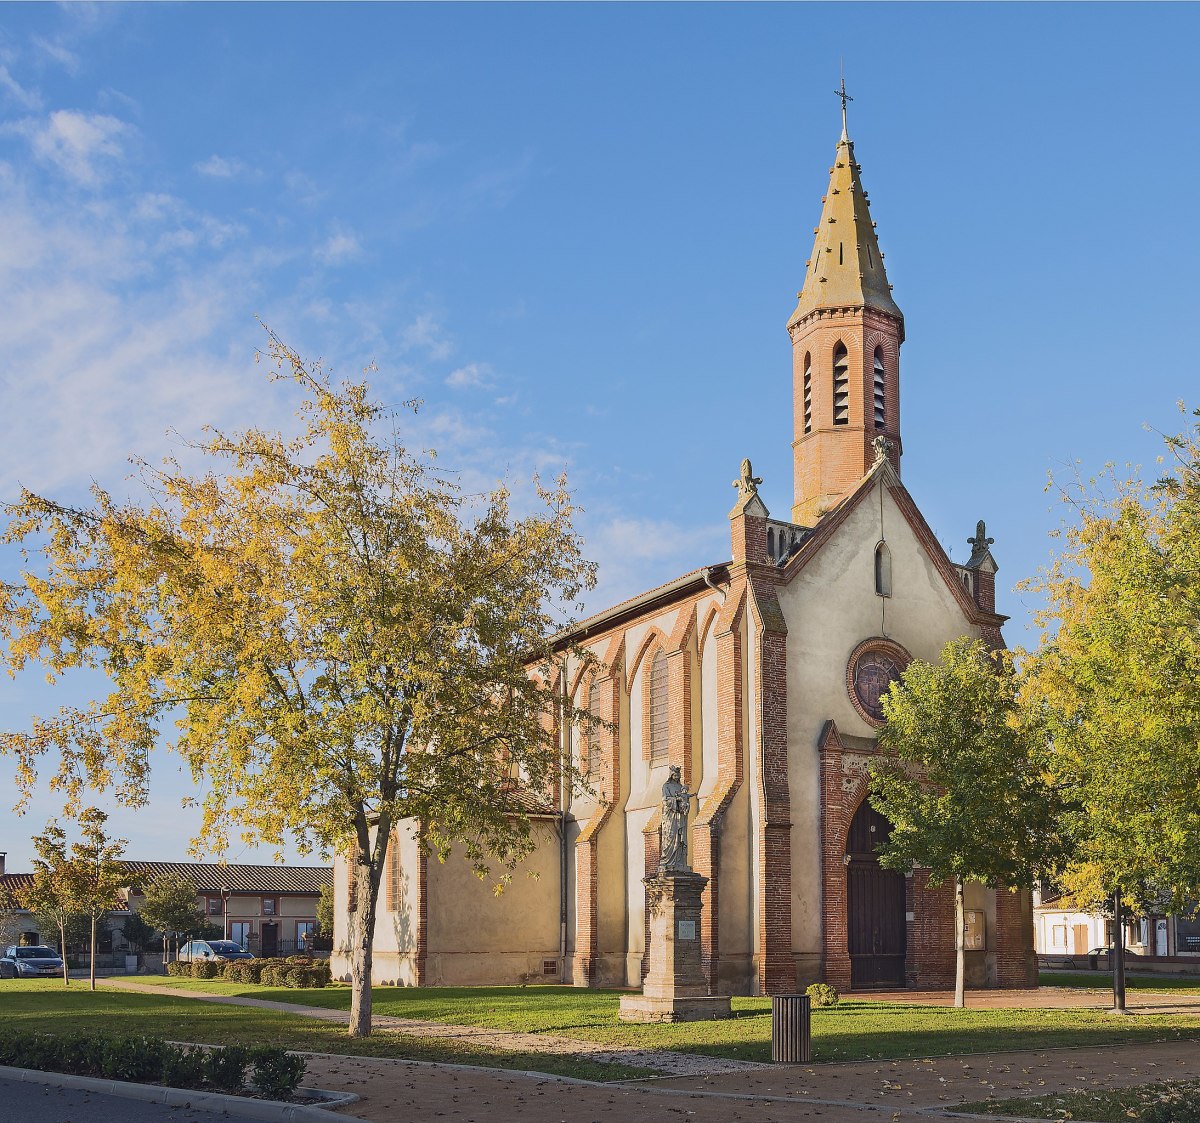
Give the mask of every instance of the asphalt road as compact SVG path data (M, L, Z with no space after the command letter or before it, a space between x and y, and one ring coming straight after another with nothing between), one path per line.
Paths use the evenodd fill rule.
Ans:
M8 1123L167 1123L241 1123L250 1119L244 1115L144 1102L79 1090L58 1088L34 1083L0 1079L0 1117Z

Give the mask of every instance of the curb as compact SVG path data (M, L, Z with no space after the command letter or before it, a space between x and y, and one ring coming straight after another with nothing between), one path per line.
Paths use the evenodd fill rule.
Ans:
M234 1112L248 1118L299 1123L345 1123L347 1118L323 1107L290 1104L211 1092L168 1088L159 1086L4 1066L0 1066L0 1077L12 1080L94 1092L134 1100L218 1111ZM359 1097L351 1093L334 1093L302 1088L301 1092L317 1096L332 1106L341 1106L357 1101Z

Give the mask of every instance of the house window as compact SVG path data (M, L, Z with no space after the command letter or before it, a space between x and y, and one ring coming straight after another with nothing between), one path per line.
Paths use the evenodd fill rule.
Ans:
M667 657L660 649L655 655L650 669L648 718L649 756L652 763L667 760L669 744L667 703L668 689L668 676Z
M596 722L591 722L588 727L587 738L587 753L586 770L589 775L594 775L599 768L601 755L600 728ZM590 714L597 719L600 715L600 690L599 685L594 679L589 686L587 707Z
M850 386L848 353L845 345L839 342L836 346L833 355L833 422L835 426L849 424L849 392Z
M876 545L874 569L875 577L875 591L878 596L890 597L892 593L892 564L890 551L886 543L881 541Z
M1051 946L1057 948L1061 948L1065 949L1067 945L1067 926L1064 924L1057 924L1052 926L1051 931Z
M881 348L876 348L874 353L873 376L873 389L874 423L875 428L881 430L885 428L886 416L886 392L885 369Z
M298 921L296 924L296 950L299 952L309 950L309 944L316 927L314 922Z
M275 916L278 912L278 906L277 899L273 898L262 898L262 915L267 916Z
M223 912L222 901L220 897L207 897L207 911L208 915L222 915Z
M812 375L811 354L806 354L804 359L803 378L803 432L807 434L811 433L812 427Z
M1176 949L1179 954L1195 954L1200 953L1200 914L1194 914L1188 910L1177 915L1175 919L1176 933Z
M229 925L230 931L229 938L244 949L248 948L249 943L252 932L252 925L248 922L236 922Z

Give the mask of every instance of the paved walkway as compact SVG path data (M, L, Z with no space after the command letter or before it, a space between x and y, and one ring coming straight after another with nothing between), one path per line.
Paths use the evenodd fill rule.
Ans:
M519 1118L524 1123L608 1123L633 1117L689 1123L769 1123L820 1118L820 1123L928 1123L932 1118L958 1116L959 1104L988 1098L1120 1087L1163 1080L1200 1077L1196 1043L1000 1053L986 1056L891 1062L861 1062L790 1068L762 1066L753 1071L599 1086L499 1071L361 1058L312 1057L308 1067L315 1086L356 1092L361 1098L344 1113L377 1123L405 1120L414 1123L478 1123Z

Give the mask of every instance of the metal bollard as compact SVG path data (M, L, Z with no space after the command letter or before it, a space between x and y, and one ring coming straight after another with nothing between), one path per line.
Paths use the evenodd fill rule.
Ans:
M772 995L772 1062L779 1064L808 1064L811 1058L811 999L806 995Z

